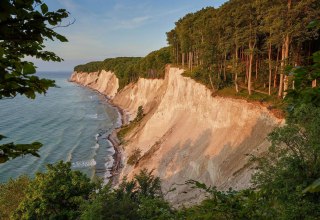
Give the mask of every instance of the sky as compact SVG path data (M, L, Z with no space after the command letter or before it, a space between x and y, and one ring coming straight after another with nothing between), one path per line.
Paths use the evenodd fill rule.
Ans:
M157 50L167 45L166 38L166 33L174 28L174 23L188 13L197 11L205 7L212 6L216 8L223 4L227 0L44 0L51 10L55 10L63 8L70 12L70 17L63 22L66 24L75 20L74 24L67 27L56 28L55 31L67 37L70 42L64 43L48 40L46 43L46 50L54 52L65 60L61 63L40 61L32 58L28 58L37 65L39 71L72 71L74 66L92 61L96 61L114 57L125 56L145 56L152 51Z

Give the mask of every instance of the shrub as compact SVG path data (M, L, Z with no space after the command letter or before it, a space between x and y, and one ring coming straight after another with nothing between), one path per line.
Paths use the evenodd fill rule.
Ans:
M138 162L141 156L141 150L139 148L135 148L137 149L134 149L132 153L129 157L127 163L128 164L133 166L134 165Z

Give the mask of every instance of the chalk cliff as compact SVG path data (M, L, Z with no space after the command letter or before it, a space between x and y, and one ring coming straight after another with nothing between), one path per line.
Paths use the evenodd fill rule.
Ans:
M86 86L95 90L109 97L109 98L113 98L116 94L119 87L119 84L118 79L112 72L103 70L100 72L93 72L89 73L83 72L75 72L71 75L70 80L71 81L75 82L84 86Z
M173 187L178 189L168 194L167 199L175 203L187 203L201 199L197 191L180 184L190 179L201 181L209 185L214 185L221 189L226 189L230 187L237 189L248 187L252 172L246 165L248 158L247 154L256 154L265 151L269 144L266 139L267 134L282 121L273 116L265 107L242 100L218 97L213 97L209 89L189 78L182 76L183 70L167 67L165 79L139 79L137 83L130 84L117 93L118 83L116 76L109 72L95 73L73 73L71 80L94 89L113 98L112 102L127 112L130 119L134 119L139 105L143 106L145 115L142 121L125 137L124 145L124 165L121 176L126 175L130 178L142 168L154 169L154 174L158 175L163 181L163 189L168 190ZM135 166L126 165L126 160L137 147L142 151L142 157ZM182 193L186 191L190 193Z

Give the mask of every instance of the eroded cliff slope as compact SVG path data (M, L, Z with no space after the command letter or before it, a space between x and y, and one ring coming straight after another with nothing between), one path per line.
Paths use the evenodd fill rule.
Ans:
M263 152L269 144L266 140L266 136L277 125L282 122L268 112L266 108L240 100L212 96L210 91L204 86L189 78L183 77L181 69L167 67L165 80L140 79L137 83L129 85L115 95L112 102L129 113L131 120L135 117L138 106L143 105L146 114L142 121L126 136L124 143L124 167L122 171L122 176L126 175L130 178L142 168L154 169L154 174L158 175L163 181L164 190L174 187L178 189L168 195L167 198L174 203L182 203L199 200L199 196L197 192L182 184L187 180L192 179L204 182L209 185L215 185L220 189L226 189L230 187L237 189L248 187L252 171L246 167L248 158L247 154ZM72 80L97 90L110 96L108 91L115 91L117 87L115 81L111 83L104 79L99 79L104 75L95 73L73 73ZM142 156L135 166L127 165L126 160L137 147L141 150ZM190 193L182 193L186 191Z

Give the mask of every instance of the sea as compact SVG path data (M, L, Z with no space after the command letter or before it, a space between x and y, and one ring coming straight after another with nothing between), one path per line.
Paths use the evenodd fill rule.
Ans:
M27 175L33 177L36 172L44 172L47 164L52 164L61 160L71 162L72 169L84 172L88 177L92 178L96 176L101 178L106 182L110 176L110 171L113 161L114 148L107 138L110 133L117 127L121 126L121 120L119 112L116 108L109 104L106 97L94 91L87 88L67 81L71 74L70 72L42 72L37 74L38 76L55 80L57 87L49 89L46 95L37 95L34 100L22 96L18 96L12 99L4 99L0 100L0 133L8 138L1 140L0 144L12 142L17 143L31 143L37 141L43 144L39 151L40 158L29 155L19 157L4 163L0 164L0 182L5 182L12 178L16 178L21 175Z

